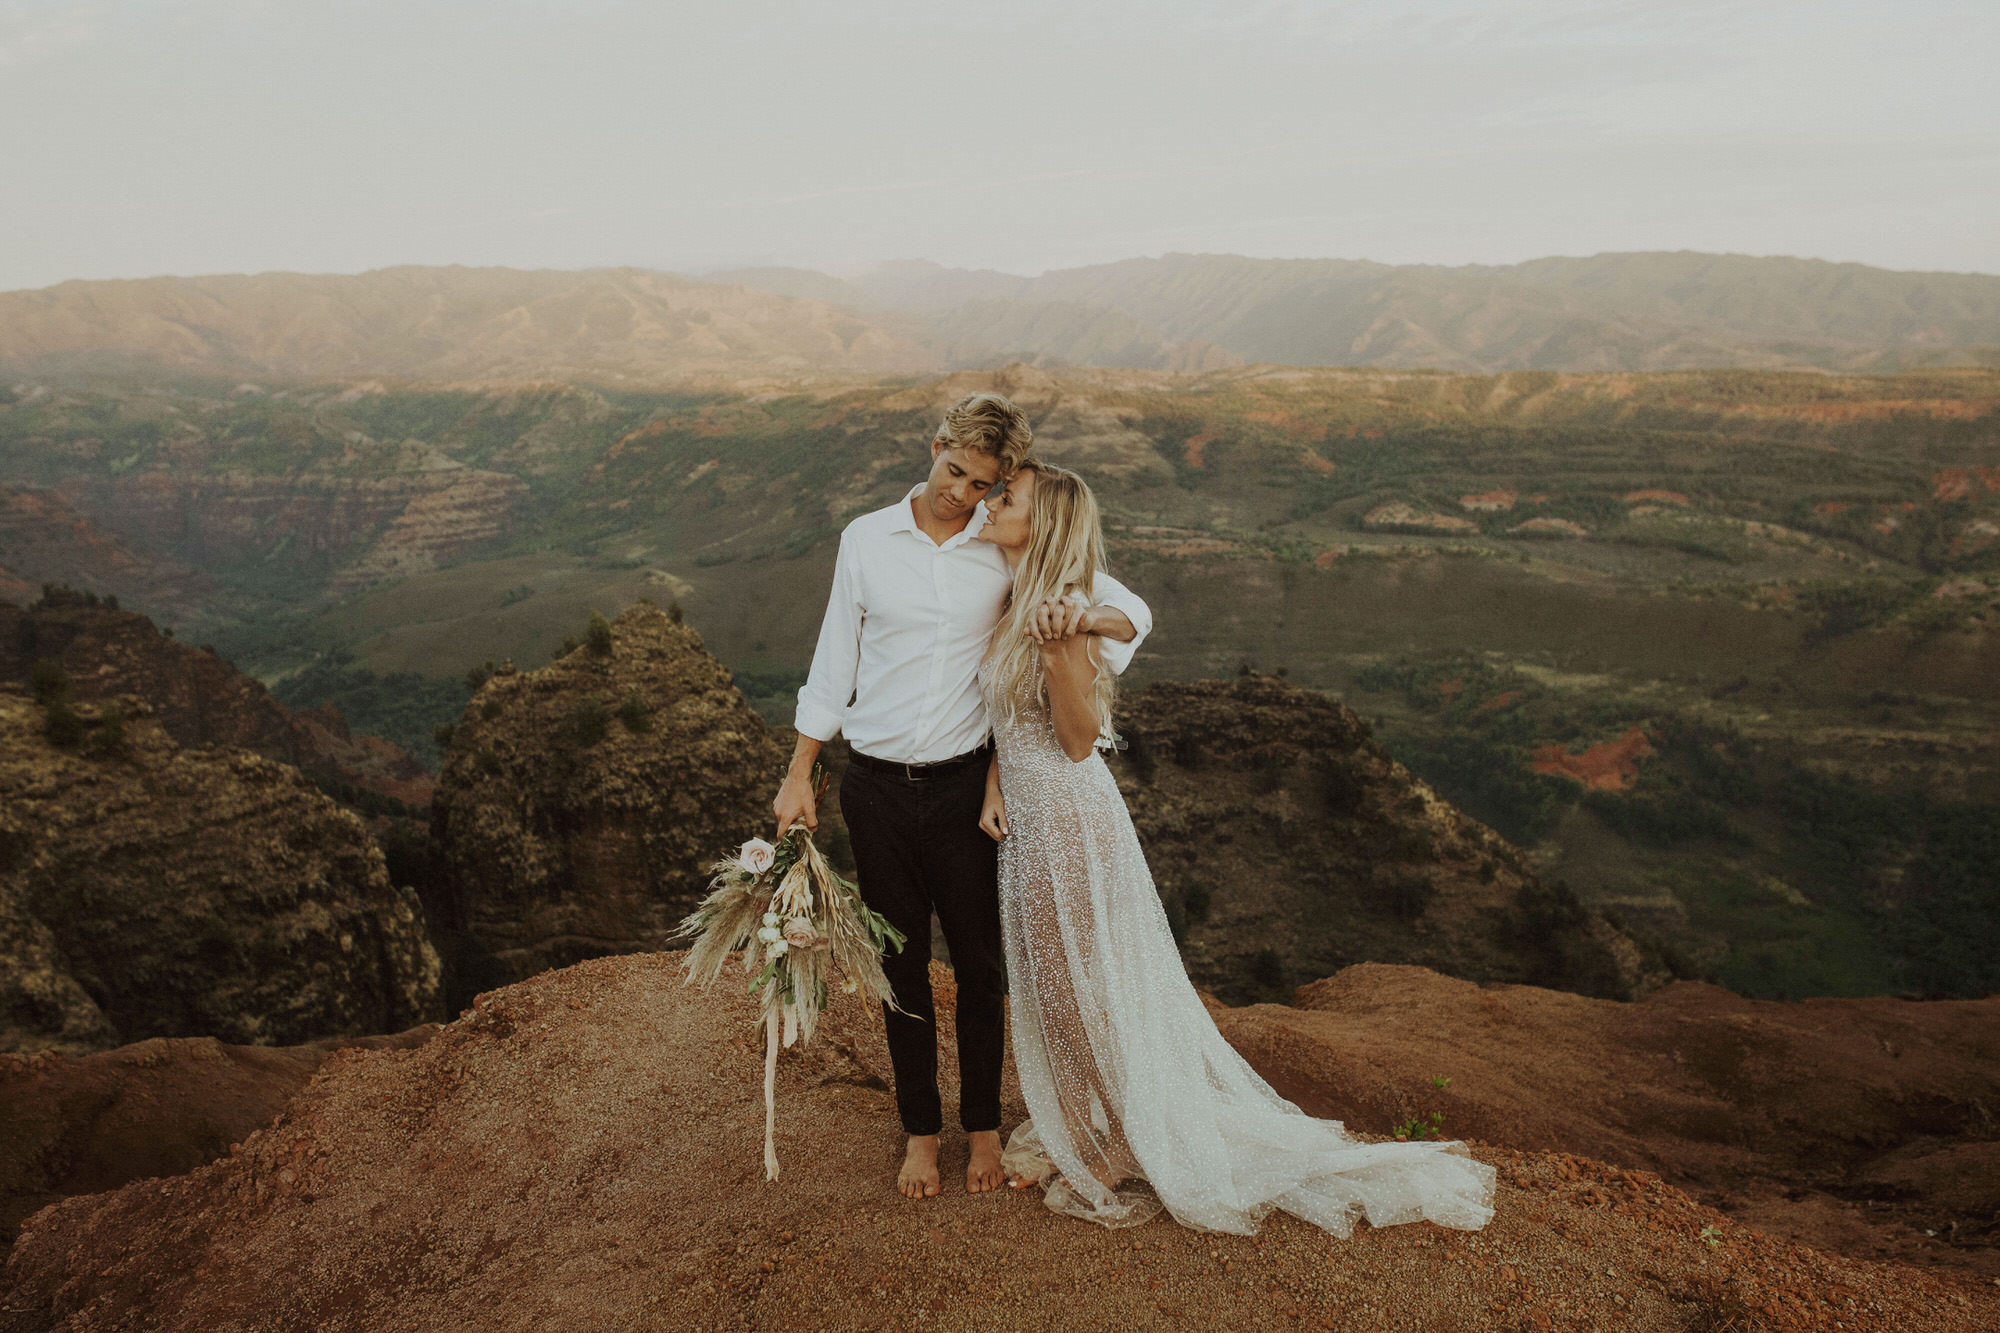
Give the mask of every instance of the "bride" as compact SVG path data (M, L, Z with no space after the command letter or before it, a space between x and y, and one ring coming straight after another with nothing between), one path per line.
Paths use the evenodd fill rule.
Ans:
M1049 1207L1109 1226L1137 1225L1164 1207L1183 1226L1247 1234L1275 1207L1345 1236L1358 1214L1377 1226L1425 1219L1462 1230L1482 1227L1492 1216L1494 1172L1455 1142L1362 1143L1335 1122L1310 1117L1274 1092L1222 1037L1186 976L1127 809L1097 746L1109 742L1112 676L1098 665L1092 635L1037 641L1029 632L1033 608L1091 587L1104 555L1097 505L1087 485L1070 471L1030 461L988 505L989 521L977 536L1000 547L1014 575L1013 592L981 674L997 745L980 825L999 841L999 891L1016 1063L1031 1118L1016 1129L1001 1160L1013 1186L1042 1182Z

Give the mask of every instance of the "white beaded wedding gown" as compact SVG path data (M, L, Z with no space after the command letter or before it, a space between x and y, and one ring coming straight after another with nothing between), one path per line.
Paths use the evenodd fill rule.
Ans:
M1024 704L1014 718L994 717L1002 793L1010 832L999 848L999 890L1016 1063L1030 1116L1009 1138L1002 1165L1012 1175L1042 1182L1049 1207L1108 1226L1136 1226L1164 1207L1183 1226L1248 1234L1272 1208L1281 1209L1344 1237L1360 1215L1376 1227L1425 1219L1452 1228L1478 1229L1493 1216L1494 1171L1451 1142L1363 1143L1346 1134L1339 1122L1312 1118L1278 1095L1222 1037L1188 979L1122 796L1101 755L1073 763L1059 746L1047 709Z

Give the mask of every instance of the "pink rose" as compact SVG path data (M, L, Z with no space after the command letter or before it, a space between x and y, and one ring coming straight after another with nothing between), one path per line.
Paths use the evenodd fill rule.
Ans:
M818 934L811 924L803 918L795 917L786 922L783 928L783 937L788 944L797 949L807 949L817 943L819 938Z
M775 860L775 847L761 838L752 838L740 848L738 862L740 867L753 876L760 876L770 869Z

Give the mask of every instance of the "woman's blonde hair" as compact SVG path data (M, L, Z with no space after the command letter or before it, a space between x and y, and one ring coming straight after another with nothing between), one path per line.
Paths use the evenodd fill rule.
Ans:
M990 712L1013 719L1020 704L1031 697L1046 708L1048 699L1036 642L1026 633L1029 615L1045 600L1078 599L1090 603L1097 573L1106 565L1099 509L1090 488L1075 472L1030 459L1019 470L1035 474L1027 545L1015 572L1014 584L991 647L985 688ZM1101 734L1109 734L1116 677L1099 661L1094 689Z

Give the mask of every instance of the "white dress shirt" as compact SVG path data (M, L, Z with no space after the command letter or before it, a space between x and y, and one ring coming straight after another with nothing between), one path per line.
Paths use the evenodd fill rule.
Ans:
M829 602L806 684L799 693L794 726L802 734L826 742L843 732L854 750L891 762L924 763L955 757L984 743L991 731L978 678L1012 580L1000 548L973 538L988 518L982 501L964 530L939 545L916 524L912 501L924 488L920 484L898 503L855 519L842 533ZM1130 643L1100 637L1101 660L1122 674L1153 623L1148 606L1115 579L1099 573L1092 600L1124 612L1138 633Z

